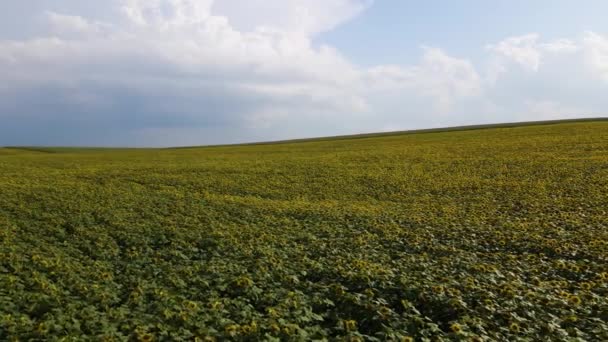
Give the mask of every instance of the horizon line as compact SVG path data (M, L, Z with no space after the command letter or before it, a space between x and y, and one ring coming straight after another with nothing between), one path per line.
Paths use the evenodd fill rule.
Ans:
M204 148L240 146L281 144L313 142L317 141L340 140L361 139L377 137L416 134L466 131L475 130L507 128L513 128L527 126L537 126L581 122L608 121L608 116L602 117L589 117L583 118L559 119L506 122L439 127L379 132L366 132L340 135L330 136L322 136L302 138L285 139L262 141L255 141L219 144L197 145L171 146L167 147L140 147L78 146L31 145L12 145L0 146L0 148L11 149L26 149L35 150L36 148L47 149L57 148L76 149L133 150L150 150Z

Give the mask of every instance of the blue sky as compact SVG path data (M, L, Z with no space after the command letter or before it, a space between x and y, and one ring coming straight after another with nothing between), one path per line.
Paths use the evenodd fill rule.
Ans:
M8 0L0 3L0 145L174 146L242 142L483 123L602 116L608 114L608 22L603 17L608 11L608 1L506 1L257 0L113 0L94 2L75 0Z
M501 40L506 37L538 32L548 39L576 36L587 30L596 30L604 33L608 32L608 22L605 18L608 11L608 1L533 0L498 0L494 1L472 0L449 1L441 0L416 1L406 0L379 0L361 15L334 30L320 35L319 40L333 45L350 58L365 65L376 65L380 63L414 63L419 54L419 47L423 45L439 46L454 55L478 60L484 56L484 45Z

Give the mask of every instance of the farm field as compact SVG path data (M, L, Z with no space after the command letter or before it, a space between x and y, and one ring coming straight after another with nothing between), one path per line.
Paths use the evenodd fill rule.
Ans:
M209 341L290 341L321 340L370 341L608 341L608 120L470 130L350 137L269 144L169 149L105 149L0 148L0 340Z

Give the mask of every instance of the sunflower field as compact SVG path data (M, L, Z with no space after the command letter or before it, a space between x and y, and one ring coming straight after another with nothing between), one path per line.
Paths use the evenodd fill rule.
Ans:
M0 148L0 341L311 341L608 341L608 121L598 121L443 132L383 135L269 144L170 149L46 149Z

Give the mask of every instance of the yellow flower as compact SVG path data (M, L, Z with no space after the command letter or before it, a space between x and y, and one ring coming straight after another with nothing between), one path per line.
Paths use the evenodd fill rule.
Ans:
M456 296L460 295L460 291L457 289L456 289L451 288L447 289L447 294L450 296Z
M450 330L455 333L459 333L463 330L462 329L461 325L457 323L454 323L450 325Z
M401 338L401 342L414 342L414 339L413 338L409 336L406 336Z
M239 330L239 326L235 324L230 324L225 327L225 333L231 336L232 336L236 335Z
M184 303L184 307L189 310L192 311L196 310L198 307L197 303L192 301L185 301Z
M452 298L448 303L451 307L456 308L462 308L464 307L461 301L457 300L459 299Z
M355 331L357 328L357 322L354 320L344 320L343 323L344 329L348 331Z
M218 301L215 301L213 302L209 305L211 309L216 310L220 309L222 305L222 303Z
M509 330L513 333L519 333L520 331L520 326L516 323L511 323L510 327L509 325Z
M432 287L432 291L437 294L440 294L444 292L444 287L440 285L436 286L434 286Z
M279 315L276 309L271 307L270 307L266 309L267 312L270 317L277 318Z
M289 336L293 335L296 331L296 327L293 325L288 325L284 327L283 328L283 333Z
M581 289L589 291L592 287L592 283L588 282L584 282L580 284Z
M271 324L270 328L272 332L276 334L276 333L280 332L281 328L280 330L279 324L278 326L276 323L272 323L274 324Z
M391 311L390 308L384 306L380 308L378 312L384 318L389 315L390 315Z
M48 333L49 332L49 328L48 325L43 322L39 324L36 330L40 335L44 335Z
M242 288L247 288L252 286L253 284L253 280L245 276L237 278L236 282L236 286Z
M568 299L568 302L573 305L580 305L582 302L581 298L575 295L570 295Z
M256 322L252 322L252 323L248 325L247 324L241 326L241 331L243 335L248 335L256 332L257 330L257 324Z
M515 291L511 289L504 289L502 292L502 294L506 297L511 298L515 296Z
M148 333L145 333L138 336L138 341L141 342L150 342L154 340L154 336L152 334Z

